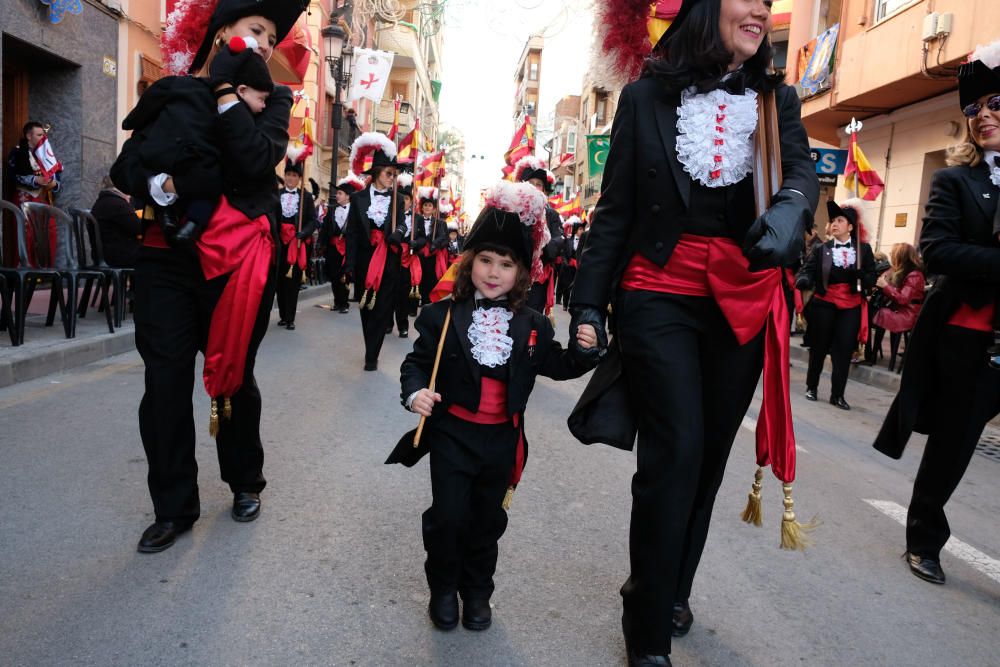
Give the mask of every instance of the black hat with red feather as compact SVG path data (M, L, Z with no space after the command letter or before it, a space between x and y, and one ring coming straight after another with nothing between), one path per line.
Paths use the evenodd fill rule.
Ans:
M519 160L515 165L513 174L515 182L526 182L533 179L537 179L542 182L544 189L546 193L551 193L555 180L554 175L546 168L545 164L540 158L529 155Z

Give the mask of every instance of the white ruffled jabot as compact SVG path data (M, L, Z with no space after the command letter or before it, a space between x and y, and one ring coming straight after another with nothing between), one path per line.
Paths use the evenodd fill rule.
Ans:
M707 187L723 187L740 182L751 172L753 163L753 134L757 125L757 92L749 89L743 95L735 95L719 89L700 94L690 88L682 93L682 100L678 112L676 147L679 161L690 176Z
M473 312L472 323L468 330L468 337L471 344L473 357L479 364L492 368L504 365L509 359L513 346L513 339L507 335L510 320L515 316L512 312L502 307L493 307L488 309L478 308Z
M373 195L371 198L371 203L367 212L367 217L373 221L377 228L381 228L384 224L389 212L391 197L377 197Z
M832 254L833 264L839 268L850 268L855 266L857 259L856 250L852 247L836 247L831 250Z

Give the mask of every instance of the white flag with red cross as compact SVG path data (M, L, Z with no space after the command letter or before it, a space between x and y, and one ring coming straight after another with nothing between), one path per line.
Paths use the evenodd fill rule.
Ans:
M54 154L51 144L47 135L44 135L37 145L34 150L34 156L45 177L49 178L62 171L63 167Z
M368 49L355 49L354 67L349 94L348 102L364 98L371 100L377 103L381 101L390 75L395 54L391 52Z

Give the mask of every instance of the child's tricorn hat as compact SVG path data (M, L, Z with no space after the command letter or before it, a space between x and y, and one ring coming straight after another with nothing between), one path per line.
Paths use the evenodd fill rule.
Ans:
M352 173L348 173L346 177L337 182L335 189L343 192L348 195L351 195L364 189L365 188L365 184L362 180Z
M399 174L396 180L398 193L405 196L412 197L413 175L409 172L404 171Z
M983 96L1000 94L1000 39L988 45L977 47L969 57L969 62L960 66L958 74L960 105L963 110L969 105L975 102Z
M465 249L475 250L484 246L497 246L510 249L514 257L530 270L533 279L538 277L542 271L541 256L542 248L552 239L545 219L546 197L530 184L502 181L488 192L484 207L465 240Z
M439 189L431 186L422 186L417 189L420 206L426 203L437 205L439 198Z
M373 175L379 169L385 167L399 168L396 161L397 149L395 143L383 134L376 132L368 132L359 136L352 145L350 159L350 169L356 174L366 174ZM366 162L370 159L370 165L366 166Z

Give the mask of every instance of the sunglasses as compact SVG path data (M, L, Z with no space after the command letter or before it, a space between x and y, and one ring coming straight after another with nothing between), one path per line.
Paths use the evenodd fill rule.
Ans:
M981 112L983 105L977 101L969 104L963 110L963 114L968 118L974 118ZM1000 111L1000 95L996 95L991 97L986 101L985 106L991 111Z

